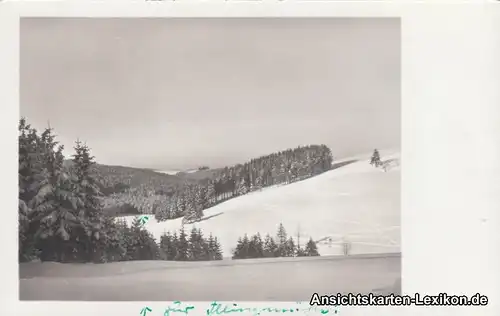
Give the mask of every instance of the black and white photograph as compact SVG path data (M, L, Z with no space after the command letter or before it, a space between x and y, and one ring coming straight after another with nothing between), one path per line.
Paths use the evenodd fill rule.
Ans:
M401 294L401 22L399 18L340 17L320 18L93 18L24 17L20 19L19 78L20 106L18 128L19 158L19 203L18 216L19 300L38 301L309 301L312 294Z

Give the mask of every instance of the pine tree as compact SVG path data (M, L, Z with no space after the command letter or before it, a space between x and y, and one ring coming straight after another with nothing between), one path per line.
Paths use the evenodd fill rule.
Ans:
M207 245L206 254L207 260L214 260L215 258L215 240L212 234L211 232L207 241Z
M286 243L285 248L285 256L288 257L292 257L296 256L297 252L297 250L294 242L292 238L293 237L289 237Z
M167 254L168 261L169 260L177 260L178 256L178 252L177 247L179 243L179 240L176 232L174 232L172 236L170 251Z
M277 251L279 257L283 257L287 256L287 251L286 247L288 238L286 231L282 223L280 223L279 226L277 234L277 244L278 248Z
M80 191L71 180L70 176L63 167L64 156L62 155L63 148L62 144L55 149L58 144L56 141L51 128L47 128L40 136L39 141L41 153L40 160L43 166L41 172L36 175L37 193L30 206L35 214L31 224L36 225L38 228L35 234L35 238L40 238L39 246L41 251L41 260L48 261L54 260L60 262L65 262L73 251L75 245L70 241L72 231L84 225L83 219L79 211L84 205L83 201L74 193Z
M204 244L203 236L201 235L201 231L200 231L194 227L193 227L190 234L189 243L189 259L194 261L198 261L203 259L204 251L203 242Z
M104 238L101 239L106 241L104 252L104 257L106 262L112 262L119 261L124 259L126 255L126 246L124 243L124 233L123 224L115 221L113 217L109 216L104 216L103 234Z
M181 209L181 204L180 199L178 195L174 195L172 198L172 202L171 207L173 215L173 218L178 218L183 216L183 209Z
M214 254L214 259L217 260L222 260L223 258L223 256L220 243L219 242L217 237L215 237L214 240L214 246L213 250Z
M18 126L19 134L18 140L19 148L18 182L19 186L19 206L18 210L19 214L18 222L19 232L19 236L18 240L19 244L19 261L30 261L36 257L35 245L36 241L34 237L33 229L35 229L35 225L30 225L33 214L32 201L36 194L36 174L41 171L41 166L39 162L39 157L37 148L38 140L38 136L36 130L29 125L24 118L21 118Z
M240 238L238 238L237 244L233 252L232 260L233 259L243 259L244 247L243 240L240 236Z
M260 171L258 175L256 178L255 183L254 190L261 190L263 186L263 177L260 173Z
M182 216L185 214L185 210L186 206L185 196L184 192L177 196L176 205L177 203L176 207L178 216Z
M375 149L371 158L370 164L376 166L374 167L379 167L381 163L380 155L377 149Z
M184 217L184 223L188 224L193 223L199 221L203 218L203 210L201 194L201 190L193 189L195 190L190 190L186 197L186 209Z
M132 260L139 260L140 258L139 254L139 250L142 246L140 240L140 231L142 227L142 224L139 218L140 217L135 217L132 222L130 228L130 237L131 241L130 250L132 250Z
M147 230L143 228L142 224L139 219L140 218L135 218L133 222L130 230L131 234L132 243L130 251L131 251L132 260L155 260L160 259L160 251L159 247L154 238Z
M243 177L238 183L237 190L237 194L239 195L243 195L247 193L249 189L248 188L245 182L245 180Z
M160 238L160 248L162 251L165 257L164 259L167 260L173 260L174 257L171 257L173 245L172 240L172 236L169 231L168 233L164 233Z
M101 237L106 237L102 232L104 223L104 219L102 215L102 206L99 198L101 195L99 187L96 180L93 176L93 168L95 164L94 157L90 155L90 149L77 140L75 147L75 153L73 156L73 169L77 192L75 192L83 202L83 209L80 215L83 217L83 230L79 236L76 235L77 243L85 243L84 249L87 255L87 261L101 262L105 256L104 251L106 247L106 240Z
M251 258L261 258L264 256L263 243L261 237L259 233L255 234L257 235L253 235L249 243L249 248L248 257Z
M196 208L194 204L194 202L192 202L189 200L187 200L186 203L185 216L184 214L183 223L186 224L190 224L195 222L197 217Z
M199 191L200 189L200 201L201 209L202 211L210 207L210 205L207 194L207 187L205 186L200 186ZM202 215L203 217L203 212Z
M201 186L198 186L195 193L195 204L194 202L195 210L195 221L199 221L203 218L204 214L203 212L205 204L205 195L203 190Z
M306 245L305 250L306 257L307 256L319 256L316 243L314 242L312 238L311 237Z
M242 250L242 259L250 258L249 257L249 252L250 242L249 238L247 234L245 234L242 240L243 247Z
M137 245L136 244L136 236L134 236L134 233L131 226L130 228L125 221L120 222L122 223L118 222L119 226L122 226L123 242L124 247L126 250L125 254L123 258L124 261L134 260Z
M208 183L206 197L207 197L208 205L210 206L215 204L216 197L215 194L215 188L213 180Z
M180 261L187 261L189 258L189 244L186 233L184 229L184 227L183 226L180 230L178 241L176 247L177 251L177 255L175 259L175 260Z
M263 253L264 257L276 257L278 254L278 247L275 242L273 238L268 234L267 234L264 241Z

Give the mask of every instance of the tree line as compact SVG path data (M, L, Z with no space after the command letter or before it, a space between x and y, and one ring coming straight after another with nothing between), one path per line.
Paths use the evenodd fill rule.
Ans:
M225 201L272 185L285 184L305 179L314 176L331 169L333 160L330 149L324 145L309 145L283 151L253 159L245 163L222 168L210 177L199 181L184 181L179 183L166 185L164 175L150 175L151 171L142 171L141 176L152 180L141 184L130 187L133 183L131 171L123 170L126 175L122 175L119 167L108 167L110 174L105 176L99 175L108 186L104 190L113 192L104 198L105 208L127 208L137 210L137 213L148 214L154 214L157 221L162 221L184 217L186 223L191 223L201 220L204 215L203 210ZM115 182L123 178L126 183Z
M208 238L204 237L201 229L193 227L188 238L188 237L183 227L179 231L178 235L176 231L173 234L169 231L162 235L160 241L160 247L165 255L164 260L183 261L197 261L220 260L223 258L220 244L216 236L215 238L211 233Z
M203 210L222 202L269 186L280 184L286 184L305 179L322 173L331 169L333 160L330 149L324 145L311 145L287 150L253 159L246 163L223 168L219 175L205 184L188 184L178 189L170 196L157 196L153 199L151 208L157 221L163 221L183 217L186 223L191 223L201 220L204 215Z
M297 245L291 236L288 236L283 224L280 223L275 239L268 234L262 240L260 233L258 233L250 237L246 234L238 239L237 244L233 252L232 259L269 258L272 257L291 257L314 256L320 256L315 243L312 238L309 239L304 248L300 245L300 235L297 236Z
M217 260L223 258L217 238L211 235L207 240L203 236L201 230L192 231L188 239L182 229L177 239L175 232L172 236L165 234L158 244L152 235L143 227L138 218L134 220L130 227L124 222L107 215L103 211L102 195L99 182L96 178L95 165L95 158L91 156L89 147L77 140L74 147L75 152L69 164L65 164L63 153L64 147L57 142L52 128L48 127L40 133L27 122L25 118L21 118L18 125L19 157L18 173L19 183L18 212L19 258L20 262L35 260L65 262L105 262L135 260Z

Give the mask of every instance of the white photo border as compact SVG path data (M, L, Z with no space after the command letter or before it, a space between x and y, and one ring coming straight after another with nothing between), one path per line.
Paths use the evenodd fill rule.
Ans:
M147 315L161 315L170 302L19 302L17 251L17 178L16 172L17 154L16 132L19 112L19 18L37 16L94 17L382 17L401 17L402 25L402 240L402 285L404 293L436 294L440 293L473 295L478 292L491 298L488 307L339 307L336 313L344 315L427 315L500 315L500 180L500 73L499 68L500 44L497 38L500 25L498 6L482 4L414 4L390 2L265 1L255 2L214 0L206 1L99 2L21 2L0 4L0 101L2 105L1 126L2 150L9 155L2 155L3 177L1 192L4 214L2 239L11 241L3 250L2 311L8 315L137 315L146 305L153 310ZM242 307L287 307L297 303L243 302ZM182 302L196 307L188 315L205 315L210 302Z

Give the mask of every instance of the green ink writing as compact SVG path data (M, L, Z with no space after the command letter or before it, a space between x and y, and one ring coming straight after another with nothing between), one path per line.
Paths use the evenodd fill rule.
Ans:
M181 303L180 301L177 301L173 302L173 304L175 306L168 306L164 313L164 316L170 316L172 312L173 313L181 313L187 315L188 315L189 311L195 308L194 306L187 306L183 308L181 307Z
M258 316L262 313L292 313L301 311L307 314L311 312L318 312L317 306L310 306L307 308L298 309L300 308L287 308L265 307L261 308L255 307L241 307L236 304L228 305L224 305L215 301L210 304L210 308L206 310L206 316L226 315L226 314L251 312L253 316ZM337 315L337 309L333 310L322 308L319 311L323 315L333 312Z

